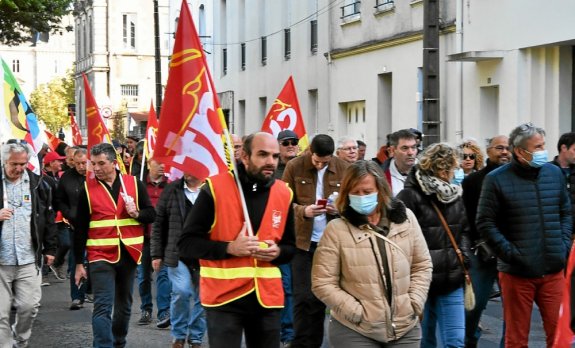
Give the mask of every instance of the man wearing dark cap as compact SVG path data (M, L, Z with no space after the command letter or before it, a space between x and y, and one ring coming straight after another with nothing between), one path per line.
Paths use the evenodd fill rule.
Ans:
M281 179L286 166L289 161L297 156L299 149L298 142L299 144L299 139L296 133L291 130L286 129L280 132L277 137L280 147L280 160L276 172L276 178Z
M126 138L126 144L129 152L131 156L134 156L134 154L136 146L140 139L137 137L132 135L128 135Z

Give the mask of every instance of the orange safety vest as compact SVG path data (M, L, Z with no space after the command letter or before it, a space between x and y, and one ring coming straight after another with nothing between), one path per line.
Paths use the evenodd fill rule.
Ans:
M91 215L88 232L88 239L86 243L87 257L89 262L104 261L115 263L119 261L121 254L121 242L138 265L141 259L144 238L143 233L145 228L135 219L130 217L125 208L125 203L121 193L115 203L110 193L103 183L94 178L86 178L85 185ZM127 193L133 198L138 209L138 194L136 178L130 175L122 175Z
M200 260L200 299L203 306L214 307L226 304L255 291L259 302L264 308L282 308L284 304L284 295L281 278L281 273L278 267L269 262L259 261L252 257L233 257L222 260ZM230 173L225 173L213 177L208 180L214 202L215 212L215 218L209 236L210 240L227 242L235 240L245 221L239 195L234 179ZM292 192L283 181L278 180L271 186L268 200L259 229L256 234L259 240L272 240L277 243L281 240L285 227L292 198Z

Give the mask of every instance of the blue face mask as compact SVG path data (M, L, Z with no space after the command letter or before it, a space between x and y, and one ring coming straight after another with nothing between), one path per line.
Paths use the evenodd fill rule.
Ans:
M368 215L373 212L376 208L378 204L378 193L376 192L371 194L365 195L354 195L350 194L348 195L350 202L350 206L357 212L362 215Z
M548 154L547 150L544 150L536 151L532 153L526 150L524 150L532 155L532 160L528 162L531 167L535 168L539 168L543 166L548 160Z
M462 168L457 168L456 170L455 168L454 176L451 182L452 184L457 185L461 185L462 181L464 180L465 176L464 172Z

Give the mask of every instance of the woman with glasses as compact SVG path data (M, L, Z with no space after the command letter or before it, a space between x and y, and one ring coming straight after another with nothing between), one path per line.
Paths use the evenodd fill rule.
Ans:
M479 170L484 167L484 156L481 150L477 144L473 141L467 141L457 146L460 153L460 166L463 170L465 177L471 173Z
M462 191L461 186L451 183L455 170L458 166L458 154L455 148L443 143L436 143L426 148L419 157L419 162L410 173L401 192L397 196L417 217L431 255L433 266L433 274L422 322L422 348L440 347L464 347L465 325L464 292L464 272L455 249L435 207L441 212L458 246L461 250L466 264L469 264L469 247L468 234L469 228L461 195ZM436 337L436 333L440 335L440 340Z
M357 161L346 169L336 205L342 217L329 222L315 252L312 270L312 292L331 309L331 318L329 326L329 338L332 347L419 347L421 339L419 317L422 313L431 279L432 267L429 252L415 215L398 200L393 199L384 174L376 163L371 161Z

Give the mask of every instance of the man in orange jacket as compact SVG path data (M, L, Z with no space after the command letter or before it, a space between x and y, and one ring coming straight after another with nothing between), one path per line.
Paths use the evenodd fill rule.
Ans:
M89 264L89 275L91 279L94 298L94 307L92 317L93 347L124 347L131 313L132 295L136 266L140 263L144 238L144 224L154 222L155 212L144 185L133 176L120 174L116 167L117 163L115 149L111 144L101 143L91 148L90 156L95 178L86 177L85 188L80 194L75 224L74 246L76 265L75 281L77 285L81 285L82 280L88 277L82 262L85 250Z
M279 159L279 146L277 140L269 133L256 133L247 137L244 143L238 172L254 234L248 233L238 190L231 173L224 173L210 178L202 189L187 219L178 245L181 257L200 258L200 299L206 310L209 341L212 348L240 348L243 333L245 333L247 347L278 347L280 343L280 313L284 300L280 271L277 265L289 262L295 250L295 242L291 191L284 182L273 178Z

